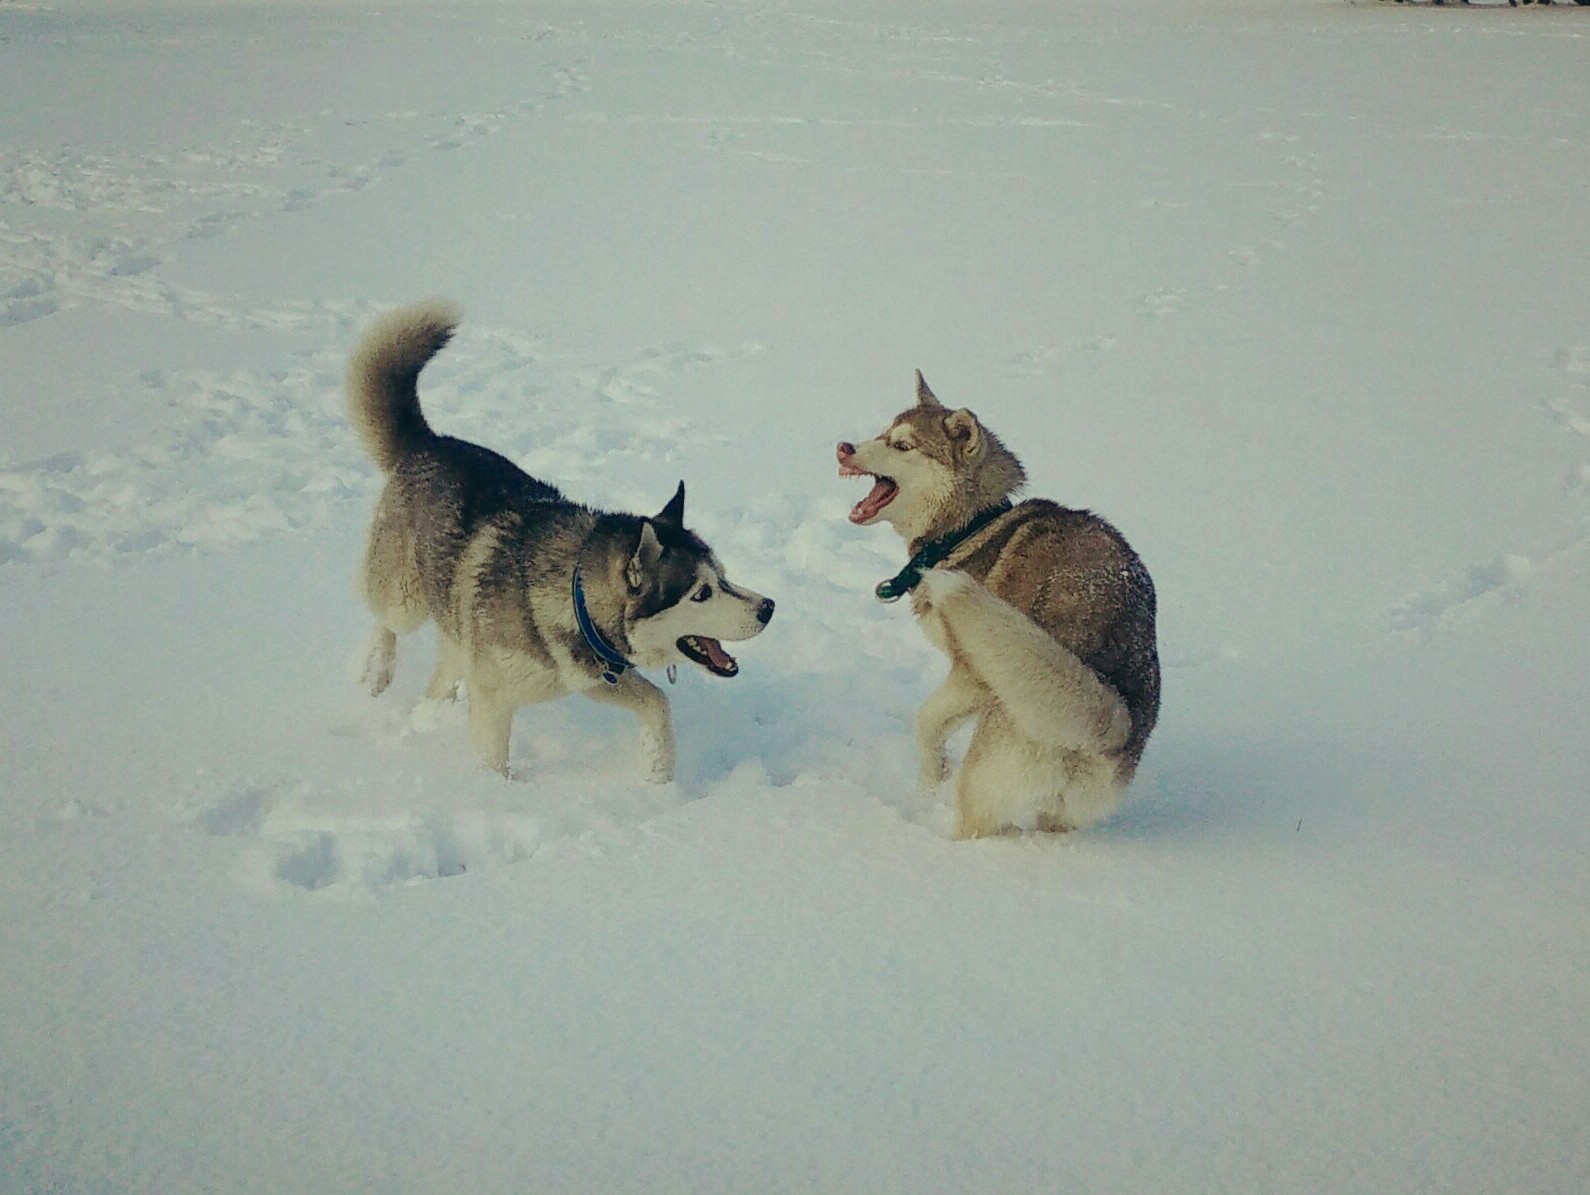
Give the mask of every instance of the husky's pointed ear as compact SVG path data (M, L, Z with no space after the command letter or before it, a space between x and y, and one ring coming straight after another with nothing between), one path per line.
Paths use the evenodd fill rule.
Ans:
M650 520L643 522L637 546L626 567L626 581L631 592L640 592L644 587L646 577L654 571L662 553L662 547Z
M945 417L944 424L945 430L952 442L956 442L964 454L969 457L977 455L984 447L984 434L977 417L968 409L963 408L954 411Z
M684 482L681 480L674 495L660 513L655 517L655 522L662 524L667 524L677 527L682 527L684 514L685 492Z
M916 394L918 406L932 408L938 408L942 405L927 384L919 368L915 373Z

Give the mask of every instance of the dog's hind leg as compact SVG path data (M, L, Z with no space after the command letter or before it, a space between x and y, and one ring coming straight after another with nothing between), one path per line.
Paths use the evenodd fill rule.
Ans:
M404 531L397 501L389 487L379 500L369 533L359 580L360 593L378 622L355 666L356 680L373 695L379 695L390 685L395 667L397 636L416 630L429 618L423 595L411 537Z
M928 795L948 776L948 760L945 753L945 745L950 735L968 719L977 713L990 697L989 693L970 673L960 666L952 664L951 671L939 688L930 695L918 711L916 725L920 764L919 790Z
M428 701L451 701L456 700L463 673L460 658L460 650L446 633L438 634L438 660L424 695Z
M378 624L373 628L360 655L355 659L354 676L356 682L372 696L378 696L389 687L395 670L397 635L387 627Z
M995 835L1007 829L1028 830L1039 828L1042 813L1056 804L1055 796L1065 776L1056 752L1039 747L1014 727L1001 706L989 706L980 719L957 778L955 837L965 839Z
M952 657L964 663L998 700L1015 730L1035 744L1098 755L1119 751L1131 731L1131 717L1119 694L1037 624L964 573L933 570L921 582L949 640Z
M363 651L355 660L355 680L373 696L379 696L390 685L395 670L398 636L415 630L426 620L423 612L417 617L394 617L390 612L384 617L378 613L378 621L368 637Z
M509 742L515 706L493 690L473 682L470 686L468 709L471 742L485 766L505 777L508 775Z
M1065 763L1065 776L1059 795L1059 809L1041 813L1038 824L1039 829L1059 832L1084 829L1101 821L1114 812L1124 796L1126 782L1116 761L1103 757L1069 753Z
M656 783L667 783L673 779L675 766L675 741L668 698L658 687L633 671L622 676L616 685L603 684L585 691L585 695L599 702L624 708L636 714L641 723L642 750L649 780Z

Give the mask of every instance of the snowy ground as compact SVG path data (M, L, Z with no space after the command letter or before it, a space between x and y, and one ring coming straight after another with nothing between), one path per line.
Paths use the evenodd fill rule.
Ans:
M1590 1176L1590 12L1330 4L899 2L225 5L148 10L81 0L0 9L0 1192L666 1191L1583 1192ZM366 701L345 674L366 623L349 581L377 478L342 421L339 376L356 330L385 306L440 292L464 304L466 331L426 378L434 422L506 452L583 500L650 511L688 477L692 519L740 580L780 602L732 683L686 675L675 692L682 775L663 789L640 783L631 724L584 701L522 712L509 784L472 767L458 713L417 706L431 649L412 643L394 692ZM1114 823L1078 837L951 843L947 802L914 795L910 717L942 669L903 611L870 596L904 556L887 531L850 528L831 443L872 433L906 401L915 365L947 401L970 404L1026 458L1037 493L1107 513L1139 547L1159 585L1167 706L1130 804Z

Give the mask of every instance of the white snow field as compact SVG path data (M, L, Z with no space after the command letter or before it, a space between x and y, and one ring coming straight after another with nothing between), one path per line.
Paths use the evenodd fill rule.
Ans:
M1590 10L1163 0L228 4L157 8L79 0L0 7L0 1192L971 1192L1582 1193L1590 1173ZM678 782L643 784L633 722L580 698L519 713L509 782L473 763L460 710L419 703L433 644L415 635L388 695L365 698L346 673L368 623L350 582L379 479L343 419L340 375L357 331L380 310L439 293L464 306L464 331L422 380L432 422L508 454L584 502L651 512L688 479L688 515L738 579L780 603L735 680L680 676ZM873 434L909 400L916 366L948 403L970 405L1026 459L1034 493L1104 512L1137 546L1158 583L1166 705L1131 798L1115 821L1080 835L952 842L949 797L916 795L912 715L944 669L904 609L871 596L906 556L889 530L852 528L832 444Z

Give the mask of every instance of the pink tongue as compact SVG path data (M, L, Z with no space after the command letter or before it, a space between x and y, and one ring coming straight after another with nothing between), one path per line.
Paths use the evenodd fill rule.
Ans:
M696 641L703 647L713 664L720 669L731 670L736 667L735 660L724 651L718 640L702 636Z
M870 492L853 507L849 517L854 522L864 522L874 518L893 497L897 488L894 482L885 478L878 478Z

